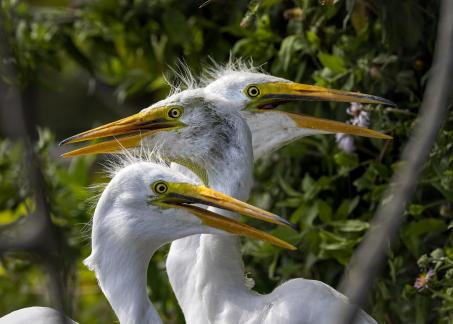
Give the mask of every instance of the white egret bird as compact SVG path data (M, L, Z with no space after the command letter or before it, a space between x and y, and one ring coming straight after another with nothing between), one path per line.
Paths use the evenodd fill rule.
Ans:
M281 247L289 249L296 249L292 245L252 227L200 207L200 205L211 206L277 224L288 224L284 219L219 192L203 186L182 174L161 164L146 162L137 162L120 169L102 193L94 214L92 229L92 254L83 262L95 273L101 288L121 323L161 323L160 318L148 298L146 282L148 264L154 252L164 244L193 234L208 233L223 236L226 232L264 240ZM32 307L19 310L0 318L0 323L4 324L42 323L51 324L60 323L60 314L52 309L44 307ZM227 264L227 256L223 256Z
M241 60L232 61L224 66L216 65L212 68L207 70L207 74L200 85L205 87L205 92L215 94L227 100L231 108L239 110L250 128L252 135L253 151L255 160L281 147L302 137L310 135L344 133L360 136L384 139L391 139L392 137L385 134L349 124L310 116L279 111L275 108L282 104L294 101L321 101L352 102L396 106L392 101L377 96L354 92L344 91L297 83L260 72ZM185 82L190 84L190 76Z
M199 96L201 101L211 99L216 100L223 99L225 104L221 105L239 111L249 127L252 134L252 142L254 160L304 136L342 133L359 136L383 139L393 139L389 135L366 128L331 120L277 110L278 106L287 102L300 101L319 101L352 102L396 106L393 102L387 99L362 93L323 88L318 86L297 83L281 78L262 73L240 61L234 61L224 66L217 66L211 69L201 83L202 88L196 88L196 83L188 70L184 72L182 78L191 95ZM121 147L126 148L135 147L141 144L148 146L145 139L155 132L147 132L148 128L137 124L137 119L145 121L155 116L148 115L154 106L143 110L138 114L87 132L69 138L61 143L82 141L102 137L119 135L128 132L133 132L139 135L121 139L80 150L70 152L65 156L98 153L117 152ZM161 102L170 102L184 96L186 90Z
M71 137L63 142L78 142L92 139L123 135L123 137L89 146L70 152L65 156L72 156L84 154L116 152L125 147L130 148L142 145L152 147L156 145L163 148L164 153L183 162L204 176L211 187L241 199L247 199L251 187L253 155L249 128L240 114L245 109L251 109L252 113L268 115L271 111L259 105L252 107L246 103L254 101L242 91L250 88L242 79L239 93L232 92L231 96L236 102L209 87L181 92L132 116ZM241 256L237 239L233 237L209 235L200 235L173 242L167 261L167 270L174 290L188 323L327 323L331 321L334 308L347 302L343 296L322 282L300 279L292 280L280 286L269 295L258 295L246 286ZM314 132L340 132L388 139L386 135L367 129L341 123L309 117L300 117L303 122L295 123L296 127L310 128ZM325 94L317 87L306 86L314 91L300 94L294 98L306 97L313 98L315 94L322 99L345 101L382 102L386 100L371 96L324 89ZM278 136L278 131L285 131L286 124L276 117L271 136ZM367 314L361 312L361 321L365 323L374 322ZM282 94L282 81L275 82L275 89ZM289 116L290 120L296 119L292 114L271 112ZM259 83L254 73L253 84ZM286 100L292 100L293 96L287 95ZM228 263L224 262L227 255Z

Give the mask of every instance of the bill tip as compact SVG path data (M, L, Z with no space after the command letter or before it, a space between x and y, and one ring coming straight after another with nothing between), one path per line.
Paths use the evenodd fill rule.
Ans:
M386 100L386 105L393 107L397 107L397 104L390 100Z
M375 97L376 99L376 103L381 104L387 106L393 107L397 107L396 103L395 103L392 101L388 99L380 97Z
M287 221L286 224L286 225L295 231L298 231L298 229L297 225L291 222Z
M383 133L377 133L380 135L374 137L376 137L376 138L384 140L393 140L393 137L390 135Z
M289 244L288 250L293 251L298 250L296 249L298 248L293 245Z
M65 139L59 142L58 145L59 146L61 146L67 143L69 139L67 139L69 138Z
M74 135L69 137L65 139L64 139L57 144L60 146L71 143L80 135Z

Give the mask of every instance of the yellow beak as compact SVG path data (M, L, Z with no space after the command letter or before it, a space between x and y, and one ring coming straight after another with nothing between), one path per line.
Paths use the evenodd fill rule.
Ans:
M226 217L205 209L192 205L195 204L202 204L208 206L212 206L221 209L239 213L239 214L271 223L288 226L294 228L293 224L281 217L236 199L222 193L206 187L193 185L185 183L168 183L168 192L150 202L157 205L165 207L173 207L185 209L202 220L202 222L209 226L220 229L233 234L251 237L257 239L263 240L286 249L295 250L294 246L271 235L247 225L243 224L236 220Z
M396 106L394 103L387 99L376 96L361 93L329 89L317 86L287 82L271 82L261 84L251 85L245 89L247 95L253 99L249 108L255 109L262 112L272 110L280 104L293 101L322 101L353 102L371 104L381 104L391 106ZM393 138L385 134L362 127L340 122L303 115L282 112L290 117L299 127L313 129L329 133L343 133L360 136L387 139Z
M270 82L267 83L252 85L246 89L248 96L257 97L263 104L267 101L270 103L274 103L292 101L325 101L348 102L352 102L374 104L382 104L390 106L396 106L392 101L376 96L362 93L345 91L325 88L318 86L302 84L291 82ZM250 87L255 87L258 91L250 92Z
M144 110L131 116L118 120L70 137L60 142L59 145L87 141L96 139L113 138L109 140L91 145L65 153L63 157L71 157L81 155L118 152L123 149L137 147L144 137L163 131L173 130L184 126L185 125L176 118L170 118L168 112L179 106L165 106L157 108Z
M329 133L342 133L359 136L374 138L386 139L388 140L393 138L386 134L363 127L358 126L346 123L319 118L280 111L288 116L301 128L313 129L318 130Z
M151 109L147 109L133 115L73 136L61 141L60 145L98 139L111 138L99 143L89 145L63 154L64 157L71 157L81 155L118 152L125 149L139 146L143 138L164 131L173 130L185 126L175 118L171 118L170 110L177 108L182 109L182 107L171 105ZM394 103L386 99L366 94L324 88L317 86L286 82L272 82L248 86L245 91L247 95L253 99L250 107L262 112L275 108L278 104L291 101L321 100L347 102L354 102L390 105L394 107ZM282 112L290 117L299 127L313 129L329 133L340 133L385 139L391 139L392 137L382 133L354 125L308 116Z

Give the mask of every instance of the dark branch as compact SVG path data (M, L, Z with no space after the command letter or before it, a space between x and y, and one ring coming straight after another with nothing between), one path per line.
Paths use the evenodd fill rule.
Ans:
M434 59L415 131L404 149L401 159L404 164L393 177L390 187L372 222L371 228L353 256L349 266L339 286L340 290L347 296L354 305L360 306L364 304L375 279L386 260L386 252L395 238L404 219L405 208L413 197L419 178L448 110L450 97L452 92L453 70L453 0L442 0L440 8L440 18ZM358 307L342 308L338 323L352 323Z

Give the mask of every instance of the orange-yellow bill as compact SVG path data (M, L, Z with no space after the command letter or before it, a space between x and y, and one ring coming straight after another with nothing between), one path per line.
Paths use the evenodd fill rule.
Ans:
M395 104L389 100L376 96L357 92L353 92L324 88L319 86L309 85L290 82L270 82L266 83L249 85L244 92L252 99L248 107L259 113L264 113L267 111L273 111L279 104L294 101L322 101L353 102L371 104L381 104L391 106L395 106ZM362 127L340 122L280 111L286 114L301 128L311 129L329 133L344 133L353 135L385 139L391 139L391 136Z
M324 101L347 102L352 102L372 104L381 104L391 106L396 106L393 102L387 99L372 95L362 93L331 89L313 85L309 85L290 82L270 82L266 83L253 85L257 90L253 93L256 93L256 98L261 101L270 103L275 102L298 101Z
M143 138L152 134L154 131L145 132L125 137L121 137L116 139L93 144L62 154L63 157L72 157L84 155L114 153L119 151L122 149L130 148L139 146L140 143Z
M294 227L289 221L279 216L231 197L222 193L206 187L184 183L166 183L168 190L150 202L164 207L175 207L185 209L201 219L206 225L227 231L234 234L247 236L264 240L276 245L289 249L294 250L295 247L267 233L261 231L250 226L243 224L236 220L223 216L211 211L195 206L200 204L238 213L244 216L249 217L276 224Z
M118 152L127 149L137 147L145 137L164 131L171 131L186 126L171 114L176 109L183 111L183 107L172 105L143 110L136 114L70 137L62 141L60 145L64 144L81 142L98 139L104 139L104 142L89 145L63 154L64 157L71 157L81 155ZM318 100L348 102L356 102L374 104L395 105L394 103L386 99L371 95L355 92L351 92L325 88L317 86L301 84L290 82L269 82L248 86L245 91L253 99L250 104L258 112L264 112L275 107L281 103L302 100ZM307 128L329 133L340 133L385 139L391 139L390 136L368 129L344 123L319 118L286 113L302 128Z
M142 139L153 134L163 131L167 131L177 129L185 125L168 113L177 107L173 105L169 105L150 109L146 109L138 113L111 123L106 124L70 137L60 142L60 145L81 142L98 139L107 139L106 141L86 146L63 154L64 157L71 157L90 154L110 153L117 152L129 148L133 148L139 146Z
M211 211L194 206L185 206L185 208L193 214L201 219L206 225L223 230L230 233L237 235L246 236L252 238L261 240L266 241L274 245L290 250L296 250L297 248L291 244L284 241L272 235L260 230L254 228L248 225L241 223L240 222L212 212Z
M343 133L352 135L359 136L374 138L385 139L389 140L393 138L386 134L363 127L358 126L346 123L308 116L285 112L282 112L290 117L299 127L304 128L318 130L328 133Z

